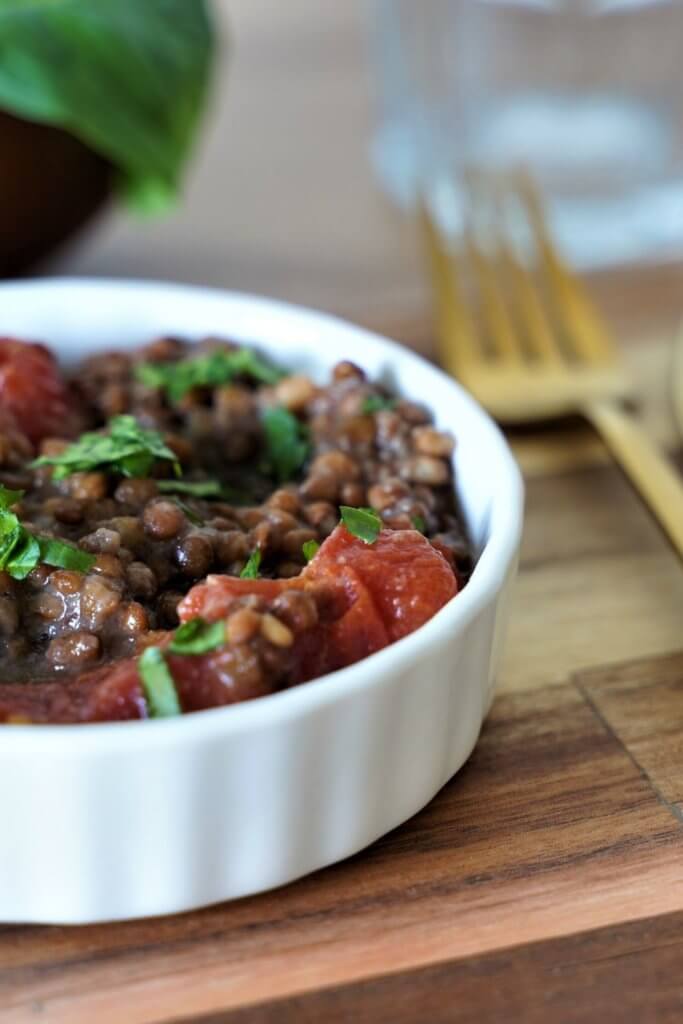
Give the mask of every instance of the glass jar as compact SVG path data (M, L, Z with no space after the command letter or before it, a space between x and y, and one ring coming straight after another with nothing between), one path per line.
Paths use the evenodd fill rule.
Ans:
M544 192L555 236L568 258L585 268L683 255L683 1L675 0L374 0L374 37L380 101L380 123L373 149L376 166L389 192L406 205L425 194L450 231L457 231L461 220L460 175L470 165L499 171L524 166L532 171Z

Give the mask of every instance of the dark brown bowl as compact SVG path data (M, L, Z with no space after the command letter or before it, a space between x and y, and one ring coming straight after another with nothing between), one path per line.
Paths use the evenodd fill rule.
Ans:
M67 133L52 127L21 120L0 111L0 278L22 274L47 257L59 246L72 236L101 208L111 193L112 169L106 161Z

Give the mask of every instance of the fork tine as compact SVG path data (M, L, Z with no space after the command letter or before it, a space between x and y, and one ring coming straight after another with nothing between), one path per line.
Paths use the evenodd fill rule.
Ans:
M524 349L513 319L510 314L504 288L502 287L497 265L500 261L499 233L496 226L495 200L488 178L471 168L464 177L469 193L469 220L464 237L464 251L469 265L473 271L480 299L481 314L491 346L497 358L510 362L518 363L525 358ZM483 238L485 246L493 252L490 256L479 240Z
M480 312L491 347L497 357L508 361L512 360L516 362L523 358L523 351L508 311L503 293L490 259L484 255L471 233L467 233L464 242L464 252L474 273L480 300Z
M527 214L551 300L557 307L559 318L567 330L567 340L575 354L583 360L597 364L612 363L616 358L616 352L607 328L578 280L565 266L553 244L548 230L538 190L527 172L522 171L515 175L518 195Z
M529 344L531 354L544 362L558 364L562 363L562 356L542 302L531 277L505 242L501 239L501 262L504 274L509 281L509 290L512 295Z
M447 247L440 229L424 202L420 211L423 233L429 257L432 265L438 323L437 338L440 362L445 369L458 379L466 375L468 369L482 362L483 354L469 310L462 293L460 269L457 256Z
M560 364L563 360L556 333L553 329L532 276L514 251L508 237L509 233L505 229L506 211L505 207L510 195L500 179L497 183L495 198L498 224L497 229L497 244L500 254L501 270L506 283L506 289L516 307L531 354L545 363Z

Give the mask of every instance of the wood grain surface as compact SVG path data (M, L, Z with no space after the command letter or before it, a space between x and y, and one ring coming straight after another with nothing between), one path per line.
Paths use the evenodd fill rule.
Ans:
M648 513L590 431L578 423L510 436L527 480L527 516L519 579L497 700L470 762L418 816L352 859L273 893L167 919L83 928L0 928L0 1021L4 1024L146 1024L242 1022L526 1022L652 1024L683 1020L683 627L683 570ZM64 260L57 270L191 279L261 291L332 310L393 334L429 356L433 352L428 295L415 230L377 192L366 155L373 119L360 0L331 5L309 0L230 0L233 61L217 99L207 140L182 209L170 220L149 226L118 215ZM642 415L649 431L683 463L667 402L671 338L681 312L683 275L678 265L597 276L590 283L613 324L642 392Z

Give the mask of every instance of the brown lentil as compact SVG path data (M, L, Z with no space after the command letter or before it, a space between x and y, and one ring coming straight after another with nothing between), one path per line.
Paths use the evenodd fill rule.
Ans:
M153 538L159 540L167 540L173 538L179 534L185 522L185 515L178 505L171 501L162 499L162 500L152 502L145 507L143 514L143 522L145 531Z

